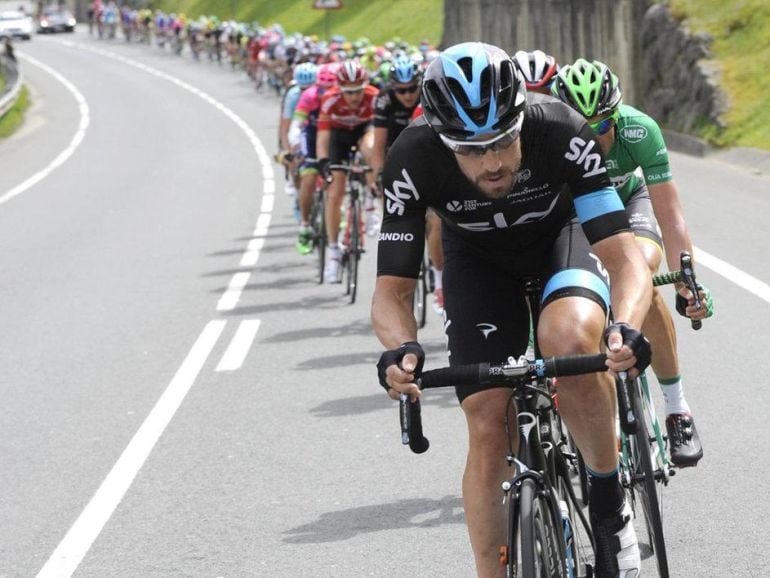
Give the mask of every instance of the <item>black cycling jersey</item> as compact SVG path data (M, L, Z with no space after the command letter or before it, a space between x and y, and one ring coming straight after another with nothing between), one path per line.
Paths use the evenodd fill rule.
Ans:
M386 147L390 148L401 132L409 125L413 113L419 102L418 100L413 107L407 108L400 102L394 93L392 88L382 89L375 102L374 121L375 128L387 128L388 132Z
M560 102L529 98L521 134L522 161L517 181L511 191L502 199L492 199L485 196L464 176L453 155L422 117L403 131L390 150L383 175L385 210L379 239L378 274L417 278L423 249L425 209L431 206L456 238L500 263L513 262L522 251L545 238L555 239L564 225L576 214L590 244L630 228L621 202L610 181L598 141L584 119L569 107Z

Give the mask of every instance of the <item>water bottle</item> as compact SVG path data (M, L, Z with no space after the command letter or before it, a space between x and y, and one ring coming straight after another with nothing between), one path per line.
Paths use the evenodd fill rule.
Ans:
M571 526L571 522L569 516L569 509L566 501L560 500L560 505L565 546L565 550L567 566L567 574L569 578L575 578L574 567L575 567L574 558L575 554L574 549L574 541L573 530Z

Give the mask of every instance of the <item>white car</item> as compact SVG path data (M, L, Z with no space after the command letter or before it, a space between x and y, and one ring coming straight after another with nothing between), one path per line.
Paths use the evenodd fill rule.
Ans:
M19 11L4 11L0 13L0 38L8 36L28 40L31 38L33 27L32 19L25 14Z

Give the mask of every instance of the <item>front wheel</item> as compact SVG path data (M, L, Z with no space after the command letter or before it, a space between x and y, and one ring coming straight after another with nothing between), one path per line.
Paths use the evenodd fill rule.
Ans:
M638 495L642 504L649 541L656 558L659 576L663 578L668 578L669 574L665 541L663 530L661 508L658 491L659 485L655 478L656 468L652 458L651 444L654 438L650 438L651 425L649 421L649 415L640 391L640 385L637 381L632 390L634 404L637 409L639 428L638 432L631 437L631 445L634 458L634 465L632 473L634 477L633 489Z
M360 235L360 206L358 202L354 202L350 212L349 231L349 245L346 268L347 272L347 289L346 293L349 294L351 304L355 303L357 292L358 269L361 254Z
M323 190L318 189L315 194L314 203L311 218L311 225L313 232L313 243L314 247L317 252L318 262L318 283L322 284L324 280L324 274L327 238L325 220L325 203Z
M553 498L532 479L524 479L518 499L512 507L516 511L513 515L518 517L511 526L512 530L509 539L508 577L528 578L557 578L567 577L563 532L560 513L554 512Z

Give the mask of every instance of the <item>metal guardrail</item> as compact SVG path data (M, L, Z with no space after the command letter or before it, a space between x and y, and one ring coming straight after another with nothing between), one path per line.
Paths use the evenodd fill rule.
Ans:
M22 75L16 62L10 60L4 56L0 56L0 66L4 74L6 83L2 92L0 92L0 117L4 116L7 111L15 104L22 87Z

